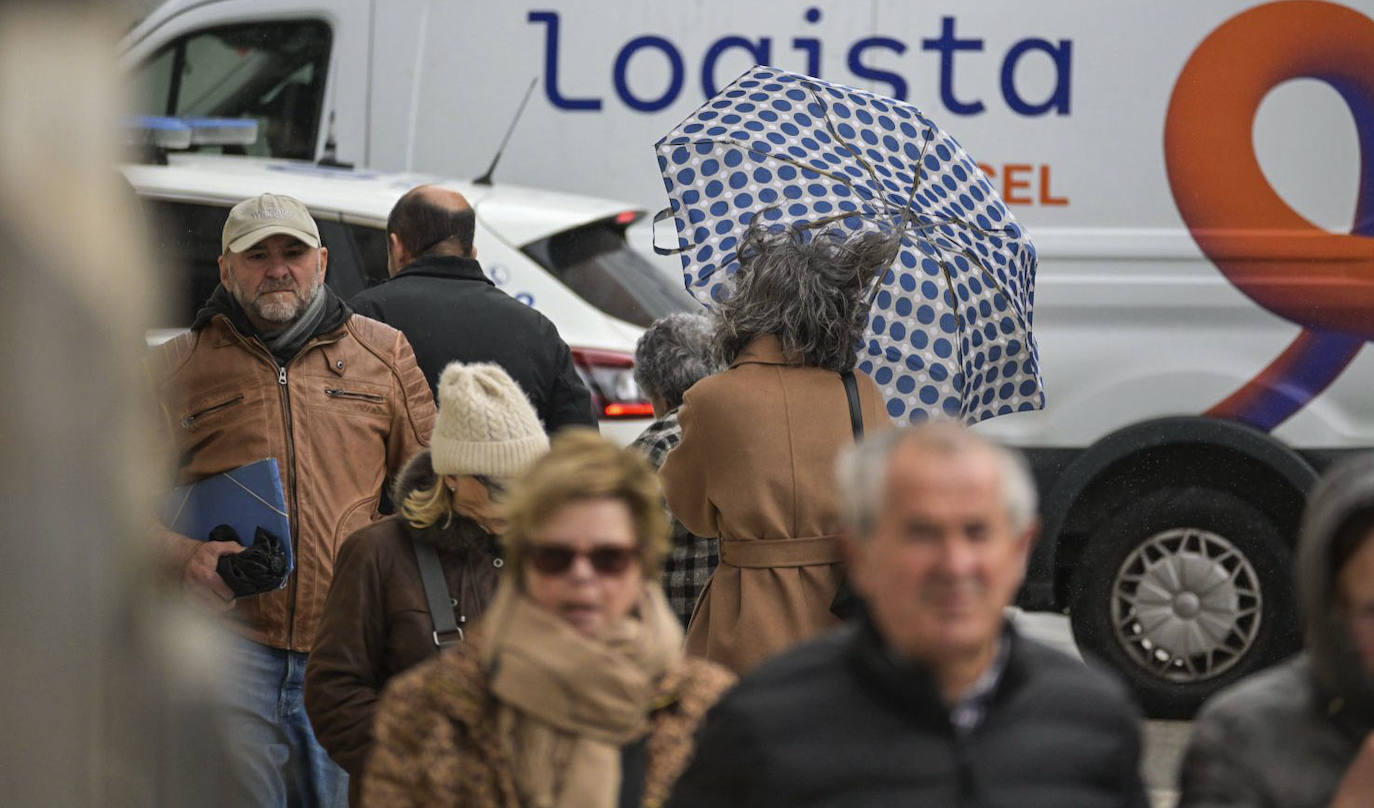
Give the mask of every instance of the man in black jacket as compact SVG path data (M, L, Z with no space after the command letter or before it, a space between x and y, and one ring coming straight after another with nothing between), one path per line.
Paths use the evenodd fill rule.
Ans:
M676 786L668 808L695 806L841 806L853 808L904 805L1001 807L1144 808L1149 805L1139 771L1139 721L1121 686L1077 661L1018 634L1003 616L1022 579L1036 530L1034 485L1021 457L949 422L876 435L856 448L841 463L840 478L848 527L846 545L851 583L866 605L866 615L842 629L785 653L754 670L709 713L698 735L695 758Z
M360 292L349 303L356 312L391 325L405 334L433 391L440 375L449 362L493 362L502 366L523 389L549 435L569 424L596 426L590 395L573 366L570 350L547 317L496 288L481 269L474 250L475 212L461 193L431 185L422 185L408 191L393 207L387 223L389 282Z

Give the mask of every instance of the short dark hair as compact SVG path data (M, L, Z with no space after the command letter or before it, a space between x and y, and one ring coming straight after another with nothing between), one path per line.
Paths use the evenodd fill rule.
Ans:
M456 241L464 254L471 254L475 229L475 211L470 207L455 209L434 203L421 188L415 188L403 195L390 212L387 223L387 232L395 234L406 252L415 257L423 256L439 244L449 241Z

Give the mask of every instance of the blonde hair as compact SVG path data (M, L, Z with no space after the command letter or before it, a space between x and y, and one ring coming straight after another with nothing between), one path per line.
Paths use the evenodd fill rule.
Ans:
M433 484L427 487L414 489L405 497L400 507L401 515L413 529L422 530L430 527L444 520L451 519L456 509L455 494L448 490L441 476L436 475Z
M507 508L508 529L503 539L506 562L515 574L522 574L525 550L532 541L533 532L561 507L575 501L599 498L612 498L624 503L630 512L643 573L646 578L656 576L669 549L669 523L662 505L662 495L657 478L645 459L637 453L621 448L588 428L566 428L554 438L550 452L539 459L512 485Z

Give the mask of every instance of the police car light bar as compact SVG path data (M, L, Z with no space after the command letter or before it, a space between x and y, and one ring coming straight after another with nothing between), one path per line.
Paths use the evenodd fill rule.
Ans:
M184 118L144 115L132 115L125 118L123 122L126 145L137 147L148 147L166 150L183 150L195 146L244 146L256 143L258 136L258 123L255 119L198 117Z
M194 117L182 119L191 129L191 144L196 145L251 145L258 140L258 121L254 119L240 118L223 118Z
M178 118L143 115L125 116L122 124L126 145L137 147L148 147L172 150L188 148L192 142L192 128Z

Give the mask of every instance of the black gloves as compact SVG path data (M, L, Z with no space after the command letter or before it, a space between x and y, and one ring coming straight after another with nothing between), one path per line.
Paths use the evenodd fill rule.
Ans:
M253 546L239 553L222 555L218 560L217 572L238 598L259 594L280 588L285 584L287 573L285 552L278 536L259 526L256 530ZM209 539L215 541L240 541L236 531L229 525L223 524L212 529Z

